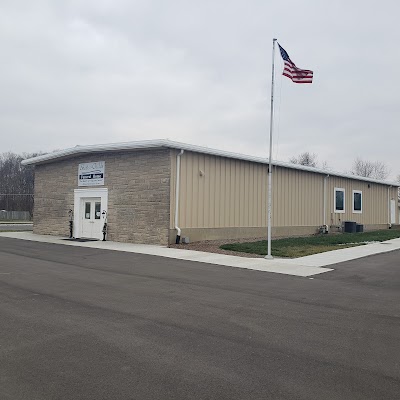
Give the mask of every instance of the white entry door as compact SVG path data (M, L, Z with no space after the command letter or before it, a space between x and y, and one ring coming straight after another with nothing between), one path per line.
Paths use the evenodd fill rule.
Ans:
M101 198L82 198L81 201L81 237L86 238L102 239L102 229L101 206Z
M394 224L396 223L396 200L392 199L391 202L391 223Z

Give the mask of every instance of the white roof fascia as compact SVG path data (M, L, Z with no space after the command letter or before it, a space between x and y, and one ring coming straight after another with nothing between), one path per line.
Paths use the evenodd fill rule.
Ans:
M113 151L118 151L144 149L159 148L163 147L168 148L212 155L228 158L237 159L264 164L269 163L267 158L263 158L220 150L194 145L177 142L165 139L159 139L157 140L150 140L92 145L82 146L78 145L74 147L23 160L21 165L31 165L40 164L67 157L77 155ZM355 175L345 174L328 170L279 161L274 160L272 165L276 166L326 175L330 175L338 177L381 184L391 186L398 187L399 183L381 181Z

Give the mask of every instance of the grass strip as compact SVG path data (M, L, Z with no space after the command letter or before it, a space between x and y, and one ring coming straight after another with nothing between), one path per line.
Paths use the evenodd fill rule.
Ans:
M380 242L396 238L400 238L400 230L388 230L371 231L362 233L321 234L308 237L302 237L279 239L272 240L271 247L273 256L278 257L282 257L295 258L348 247L352 247L366 244L370 242ZM267 240L261 240L263 241L224 244L219 248L227 250L262 255L267 255Z

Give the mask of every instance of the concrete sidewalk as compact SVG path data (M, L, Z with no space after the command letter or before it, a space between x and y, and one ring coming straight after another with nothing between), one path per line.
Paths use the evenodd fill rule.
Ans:
M331 268L326 268L326 266L367 256L400 249L400 239L394 239L390 241L337 250L304 257L295 259L279 259L267 260L263 258L247 258L235 256L171 248L161 246L125 243L107 241L105 242L100 241L80 242L65 240L67 238L44 235L37 235L30 232L0 232L0 237L5 237L17 239L65 245L136 253L211 264L268 272L297 276L308 277L334 270Z

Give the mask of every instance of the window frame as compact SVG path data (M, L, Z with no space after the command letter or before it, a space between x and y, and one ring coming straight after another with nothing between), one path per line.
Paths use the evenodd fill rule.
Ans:
M340 214L344 214L345 212L345 190L346 189L342 188L335 187L334 190L334 212ZM337 191L341 191L343 194L343 210L339 210L337 209L336 200L336 193Z
M363 195L361 190L353 190L352 193L352 209L353 213L362 214L363 206ZM354 205L354 195L357 193L361 195L361 209L359 210L355 210Z

